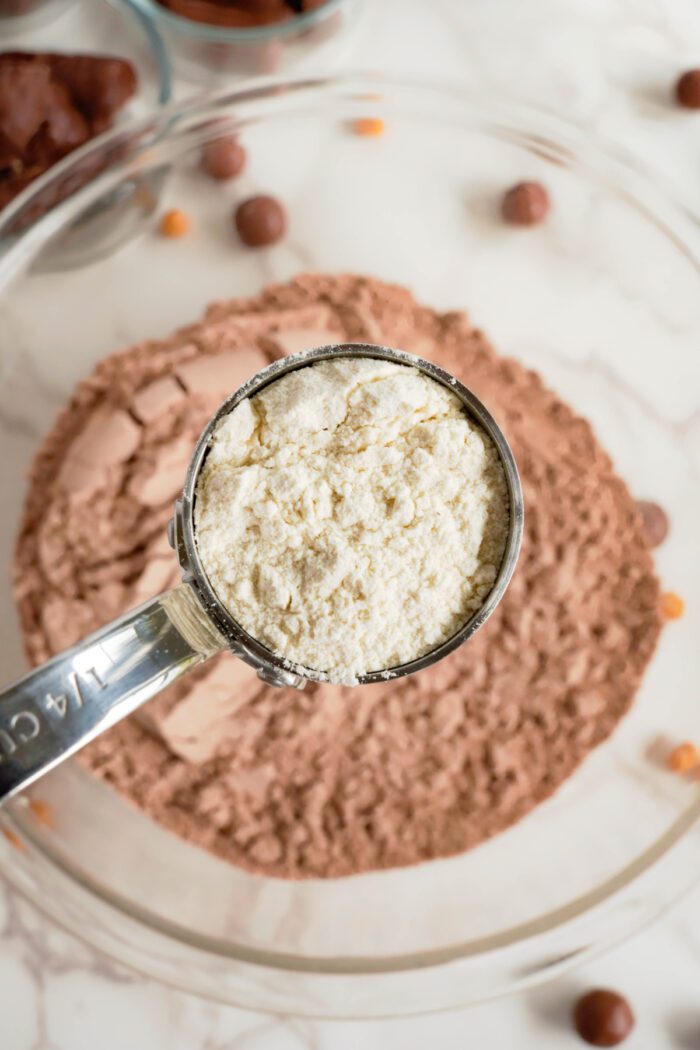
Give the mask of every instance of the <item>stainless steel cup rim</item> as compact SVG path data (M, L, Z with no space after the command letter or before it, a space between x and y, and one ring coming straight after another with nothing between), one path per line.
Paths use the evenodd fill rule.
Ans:
M266 678L279 684L300 685L302 680L323 681L327 679L323 671L301 666L278 655L247 633L231 615L216 595L202 564L197 547L194 522L197 482L218 425L240 402L255 395L287 374L323 361L346 357L376 358L415 368L448 389L460 399L471 418L475 420L493 441L504 469L510 504L509 526L503 556L494 585L482 606L457 632L435 649L412 661L393 667L370 672L358 678L358 685L369 684L416 673L437 662L462 645L485 624L503 597L515 569L522 541L524 518L523 492L516 462L505 435L489 411L474 393L448 372L431 362L401 350L365 343L332 344L295 354L275 362L255 375L225 400L204 429L195 448L186 476L181 504L178 509L180 529L178 551L185 579L194 589L204 609L224 635L232 651L255 666L267 670Z

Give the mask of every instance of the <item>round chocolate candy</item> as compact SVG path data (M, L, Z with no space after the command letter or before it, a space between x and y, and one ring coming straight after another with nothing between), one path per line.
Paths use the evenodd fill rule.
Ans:
M550 209L550 200L547 190L542 184L532 181L523 181L510 188L505 194L502 201L502 216L509 224L525 226L535 225L544 221Z
M694 109L700 109L700 67L687 71L680 76L676 84L675 92L678 103L685 108Z
M637 507L642 516L648 540L651 547L655 547L661 544L667 536L669 531L669 522L667 514L660 505L651 501L641 500L637 502Z
M595 989L580 997L574 1008L573 1017L576 1030L584 1041L596 1047L613 1047L623 1042L634 1028L635 1018L629 1003L623 996L609 989Z
M202 148L200 164L203 171L212 178L219 181L223 181L235 177L241 173L245 166L247 157L246 150L234 136L227 136L209 142Z
M251 247L261 247L270 245L280 240L286 231L287 221L286 213L282 205L273 197L265 195L260 195L245 200L235 209L235 224L239 235L244 244Z

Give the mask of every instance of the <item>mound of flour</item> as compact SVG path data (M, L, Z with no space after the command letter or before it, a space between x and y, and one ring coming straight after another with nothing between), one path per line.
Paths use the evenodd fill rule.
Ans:
M288 373L250 399L243 400L217 427L198 482L195 507L196 535L201 561L219 598L245 630L283 658L322 673L325 680L351 686L364 673L387 669L423 656L451 637L481 606L495 582L506 539L509 503L504 471L492 440L467 414L456 395L416 369L379 359L346 358L326 361Z

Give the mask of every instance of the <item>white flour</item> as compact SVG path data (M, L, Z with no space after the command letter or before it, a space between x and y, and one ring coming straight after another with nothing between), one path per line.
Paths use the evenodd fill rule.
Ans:
M201 561L219 598L242 628L280 656L325 674L330 681L352 685L364 673L381 670L422 656L449 638L482 605L496 578L506 539L509 503L503 469L492 441L466 414L457 397L416 369L375 359L341 358L293 371L235 408L218 426L198 483L195 510L196 537Z

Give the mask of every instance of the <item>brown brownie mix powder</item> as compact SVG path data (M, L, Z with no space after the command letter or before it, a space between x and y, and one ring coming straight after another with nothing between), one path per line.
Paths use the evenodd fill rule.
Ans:
M80 387L36 456L16 558L16 592L28 656L36 664L179 578L163 535L197 433L223 397L272 357L336 340L361 340L396 346L436 361L467 384L490 406L511 443L520 468L526 501L525 541L515 578L494 617L468 645L418 676L356 689L322 685L301 692L264 687L248 667L226 655L175 684L135 716L106 733L81 753L79 761L166 827L231 862L259 873L285 877L338 876L447 856L471 847L514 823L555 790L628 711L660 632L659 591L641 515L588 425L542 383L538 375L497 354L463 313L439 313L421 306L402 288L354 276L307 275L251 298L212 305L202 322L162 342L143 343L104 360Z

